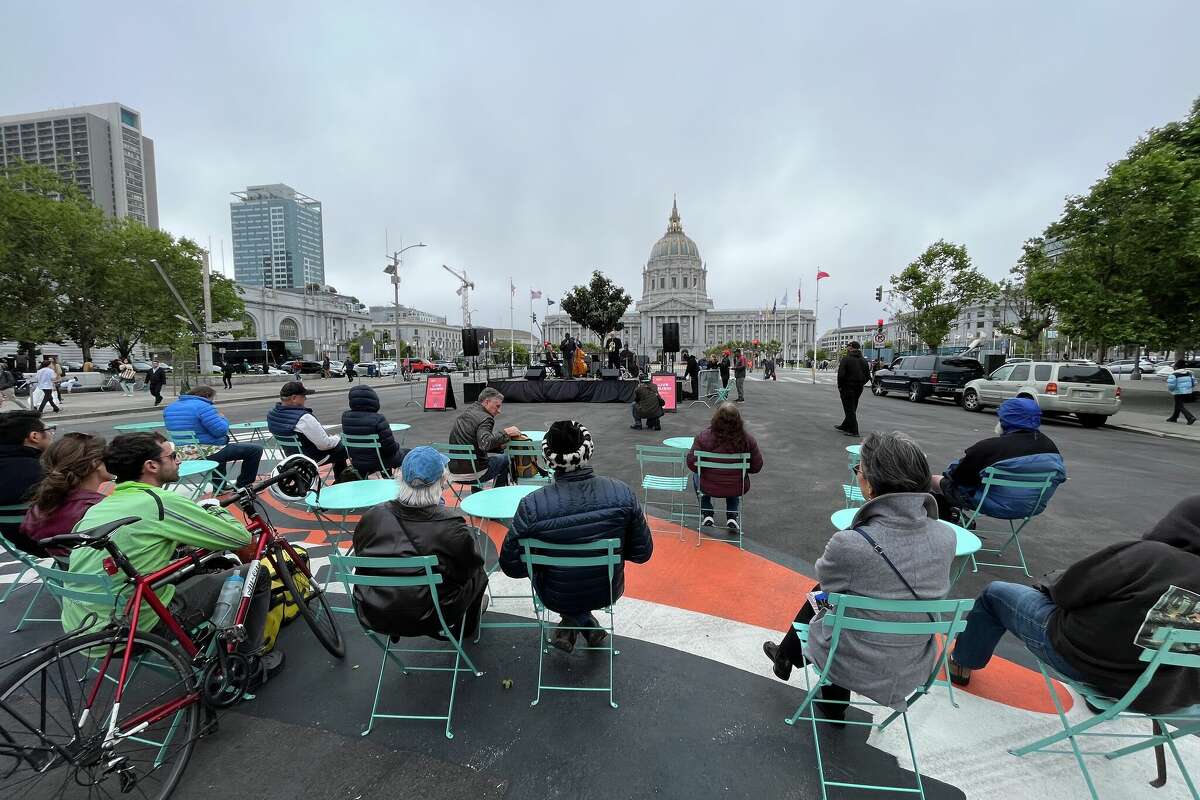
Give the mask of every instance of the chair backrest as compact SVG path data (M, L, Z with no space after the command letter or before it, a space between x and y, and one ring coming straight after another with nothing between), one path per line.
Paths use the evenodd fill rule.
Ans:
M945 637L942 649L949 648L951 642L966 626L966 617L974 603L974 599L917 600L891 600L852 595L831 593L827 599L834 610L825 617L824 624L830 627L831 637L826 668L833 658L841 633L846 630L926 638L936 635ZM922 617L914 621L868 619L848 613L854 610L897 613Z
M531 577L536 566L567 568L607 567L610 598L610 605L616 601L611 592L615 568L623 562L619 550L622 540L614 538L602 539L586 543L554 543L531 538L520 539L522 550L522 556ZM536 594L535 582L530 580L531 591Z
M1033 492L1037 492L1036 501L1030 505L1024 498L1021 505L1027 505L1032 511L1015 518L1036 516L1042 512L1056 486L1057 472L1014 472L994 466L990 466L983 469L980 475L982 490L975 511L976 515L997 516L983 511L986 504L990 510L995 511L994 505L1009 498L1000 499L996 496L1004 494L1004 490L1015 490L1026 494L1031 498ZM1001 491L993 492L994 488Z
M374 451L381 472L386 475L390 475L390 470L384 462L378 434L357 435L342 433L341 439L347 450L357 449Z
M276 444L276 449L280 450L283 455L294 455L304 452L297 436L293 435L272 434Z
M202 446L195 431L167 430L166 434L169 440L178 448L191 446L196 447Z
M7 525L15 528L22 522L30 504L15 504L13 505L0 505L0 526ZM31 567L35 562L34 557L19 548L12 542L3 536L2 528L0 528L0 549L4 550L26 567Z
M647 472L647 464L670 464L676 467L686 467L686 451L676 448L653 445L636 445L635 450L637 459L643 475Z
M352 587L356 585L376 587L427 587L430 592L433 607L444 629L450 631L441 611L437 588L443 581L442 575L433 571L439 564L437 556L386 557L330 555L330 580L341 581L348 595L353 596ZM413 574L399 575L363 574L360 570L411 570Z
M738 453L732 454L703 451L695 450L697 477L701 476L703 470L727 470L740 472L744 481L749 472L750 460L750 453Z
M476 454L474 446L469 444L453 444L442 442L430 442L430 446L447 457L453 462L468 462L475 465ZM454 472L452 468L451 473L459 478L468 477L473 478L483 474L484 470L473 470L467 473Z
M34 568L46 587L52 594L61 599L71 599L81 603L115 609L119 601L117 589L109 575L102 573L98 574L72 573L53 566L44 566L38 563Z
M846 502L848 508L857 505L861 505L865 503L865 498L861 491L860 487L855 485L843 484L842 486Z
M1169 627L1160 627L1154 636L1162 639L1162 644L1156 649L1144 648L1139 659L1144 662L1149 662L1153 665L1166 665L1187 667L1200 669L1200 630Z

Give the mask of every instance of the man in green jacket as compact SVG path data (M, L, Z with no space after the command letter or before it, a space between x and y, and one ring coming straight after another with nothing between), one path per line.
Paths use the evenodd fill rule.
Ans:
M171 562L179 544L215 551L233 550L250 544L251 536L238 520L211 500L198 504L177 493L161 488L179 479L179 459L173 444L157 433L120 434L105 448L105 467L116 477L116 487L111 495L89 509L74 529L80 531L128 516L139 517L141 521L120 527L110 538L141 575L152 573ZM156 588L156 594L177 618L191 625L212 614L224 581L233 573L233 569L189 577L178 584ZM261 649L263 632L270 603L269 581L264 577L257 583L245 621L246 637L241 648L245 654L255 654ZM63 600L62 624L67 631L77 629L89 612L97 612L101 626L110 618L112 609L68 599ZM71 553L70 573L102 575L107 552L80 546ZM140 610L138 628L149 632L161 622L146 602ZM274 650L263 662L272 674L282 663L282 653ZM127 595L132 587L123 587L121 594ZM249 567L240 568L244 578ZM122 600L117 613L125 608Z

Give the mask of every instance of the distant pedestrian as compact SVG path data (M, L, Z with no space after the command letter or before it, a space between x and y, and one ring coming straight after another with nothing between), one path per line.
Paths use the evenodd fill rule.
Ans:
M64 378L65 372L60 363L57 354L49 356L51 363L51 368L55 371L56 383L55 391L59 402L62 403L61 386L62 379Z
M158 360L152 360L150 369L147 373L146 378L146 382L150 393L155 399L154 406L159 405L162 401L162 389L166 381L166 370L163 368Z
M132 364L128 358L123 358L119 361L118 368L118 372L119 382L123 392L129 396L133 396L134 392L134 382L136 377L136 373Z
M718 366L722 388L728 387L730 377L730 369L731 363L730 359L731 353L729 350L724 350Z
M847 346L847 354L840 359L837 372L837 385L844 412L843 422L834 427L849 436L859 436L859 431L856 413L859 399L865 385L871 381L869 366L862 355L859 343L851 340Z
M348 382L352 383L355 377L355 373L353 361L348 356L342 364L345 376Z
M699 376L700 368L699 364L695 356L685 350L681 354L685 363L685 378L689 379L690 383L690 396L693 401L699 400L698 380Z
M21 381L21 377L10 360L0 360L0 410L6 400L12 402L19 408L24 408L23 404L16 398L15 390Z
M1181 413L1189 425L1195 424L1196 418L1184 405L1196 390L1197 385L1194 375L1186 368L1184 360L1177 360L1174 365L1174 370L1167 378L1167 387L1173 397L1174 403L1174 408L1171 416L1167 418L1167 422L1176 423Z
M744 391L744 387L748 366L748 362L741 349L736 349L734 353L733 364L734 377L738 395L736 402L745 402Z
M763 364L764 370L764 379L777 380L775 372L776 368L776 363L774 357L769 354L764 360Z
M56 413L60 412L60 407L54 402L54 394L57 384L57 380L49 358L45 358L41 363L40 367L35 376L36 389L42 393L41 399L38 409L39 413L43 412L48 402Z
M223 361L222 368L223 388L228 389L232 389L232 377L234 369L233 362L227 358Z
M322 379L328 379L330 376L330 369L331 363L328 354L326 353L323 358L321 366L322 372Z

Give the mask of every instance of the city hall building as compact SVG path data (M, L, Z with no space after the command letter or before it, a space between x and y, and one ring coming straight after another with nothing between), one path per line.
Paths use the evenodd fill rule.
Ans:
M652 247L649 258L641 272L641 297L622 318L624 329L619 335L635 353L656 359L662 351L663 323L679 323L680 350L698 353L724 342L739 340L780 341L786 358L795 358L797 353L809 348L814 340L814 318L811 310L779 308L774 314L768 309L716 309L707 291L707 268L694 241L684 233L677 206L674 202L666 232ZM594 333L584 331L563 313L547 316L546 337L556 345L568 331L584 342L595 342Z

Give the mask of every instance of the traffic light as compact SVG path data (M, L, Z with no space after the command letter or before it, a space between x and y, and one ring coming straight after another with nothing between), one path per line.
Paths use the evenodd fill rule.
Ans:
M884 327L884 319L877 319L877 333L883 333Z
M882 300L882 286L877 286L875 294L875 298L878 302Z

